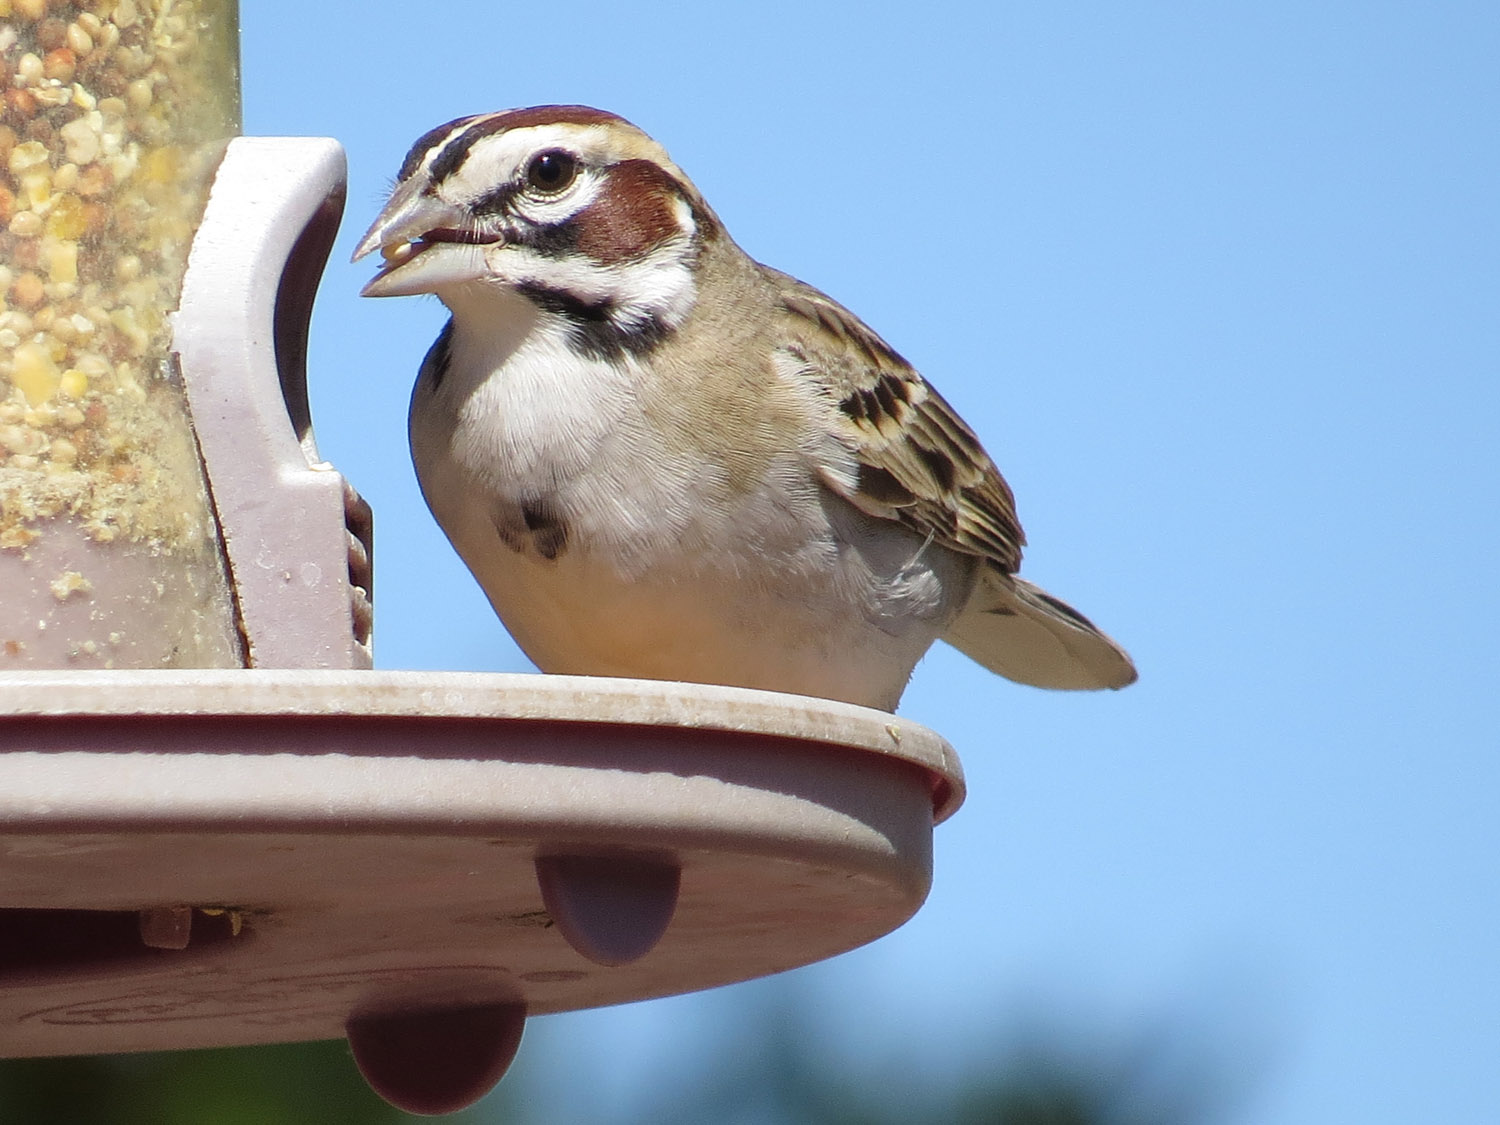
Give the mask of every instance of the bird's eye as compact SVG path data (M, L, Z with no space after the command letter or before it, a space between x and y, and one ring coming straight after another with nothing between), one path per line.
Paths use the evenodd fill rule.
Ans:
M577 160L570 154L561 150L549 150L539 154L532 159L526 169L526 179L529 186L537 191L549 194L561 192L573 183L577 175Z

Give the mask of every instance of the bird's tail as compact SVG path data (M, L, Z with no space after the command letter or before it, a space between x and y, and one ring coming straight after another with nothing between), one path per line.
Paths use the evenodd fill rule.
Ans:
M1119 689L1137 680L1137 672L1128 654L1080 613L1033 584L985 566L963 612L942 638L988 669L1017 682L1050 689L1073 690Z

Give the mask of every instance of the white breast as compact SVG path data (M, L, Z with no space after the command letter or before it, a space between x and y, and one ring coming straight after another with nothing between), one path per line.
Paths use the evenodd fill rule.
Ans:
M672 449L649 423L641 406L639 367L575 355L560 333L518 297L525 310L506 335L455 332L449 365L441 382L424 381L415 391L410 422L414 461L428 504L522 649L543 671L715 682L824 696L892 708L915 663L966 598L974 569L971 561L869 520L820 487L809 466L793 455L772 462L760 487L729 491L711 463ZM500 529L523 527L522 507L543 497L566 524L566 546L552 558L506 540Z

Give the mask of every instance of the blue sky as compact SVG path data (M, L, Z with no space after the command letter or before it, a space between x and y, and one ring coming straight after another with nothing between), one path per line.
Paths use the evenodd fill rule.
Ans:
M1132 649L1142 680L1120 695L1049 695L1008 684L939 646L919 668L901 711L948 736L970 776L969 803L938 831L935 889L916 920L873 946L787 978L701 996L533 1021L518 1069L590 1075L585 1091L552 1088L554 1119L601 1120L692 1066L727 1066L714 1052L742 1013L790 989L809 1003L832 1055L860 1074L891 1060L891 1097L990 1052L1029 1019L1086 1042L1161 1024L1228 1077L1223 1121L1295 1123L1493 1120L1500 1102L1500 984L1496 532L1500 351L1500 8L1484 3L994 4L504 5L465 0L327 5L243 0L245 132L336 136L350 153L350 204L311 327L312 403L321 449L375 505L378 662L385 667L522 670L527 667L425 513L405 454L404 409L417 364L445 315L432 300L359 300L368 265L346 262L412 139L460 114L541 102L585 102L623 113L664 142L750 254L818 285L851 307L920 367L978 430L1012 485L1031 541L1024 573L1081 607Z

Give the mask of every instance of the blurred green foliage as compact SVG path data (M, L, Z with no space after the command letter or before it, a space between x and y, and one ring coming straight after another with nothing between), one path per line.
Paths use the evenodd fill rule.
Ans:
M546 1036L523 1047L513 1074L477 1106L444 1120L460 1125L558 1125L558 1102L544 1087L550 1081L574 1085L567 1121L605 1125L1197 1125L1217 1118L1231 1085L1203 1045L1177 1027L1146 1029L1118 1042L1027 1026L1012 1029L1005 1038L975 1046L955 1078L936 1082L881 1063L844 1064L824 1044L806 1003L793 991L777 992L768 1004L749 1003L733 1034L706 1056L664 1061L658 1072L681 1076L630 1106L588 1103L587 1080L578 1076L579 1059L545 1059L560 1052L559 1041ZM11 1125L392 1125L419 1121L385 1104L364 1084L343 1041L218 1050L0 1062L0 1122Z
M0 1120L9 1125L322 1125L329 1123L383 1125L411 1120L376 1096L363 1082L343 1041L95 1057L8 1060L0 1065Z

